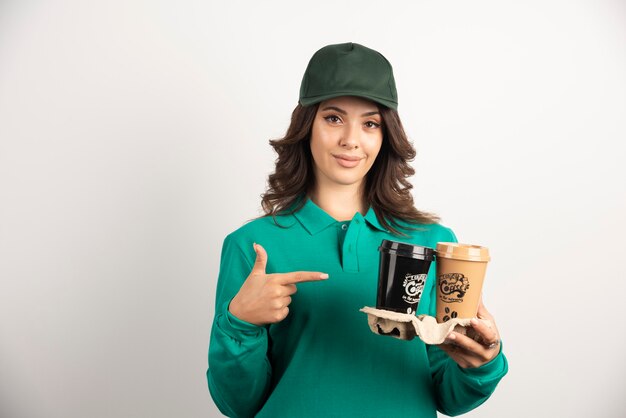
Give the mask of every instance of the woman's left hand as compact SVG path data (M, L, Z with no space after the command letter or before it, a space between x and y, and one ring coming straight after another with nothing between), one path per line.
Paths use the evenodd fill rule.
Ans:
M478 309L477 315L479 319L485 319L491 321L491 327L485 322L474 319L471 320L471 326L479 338L476 340L456 332L451 332L448 336L445 343L438 346L445 352L462 368L474 368L479 367L487 363L497 356L500 350L500 335L495 324L494 318L486 309L482 302L482 297Z

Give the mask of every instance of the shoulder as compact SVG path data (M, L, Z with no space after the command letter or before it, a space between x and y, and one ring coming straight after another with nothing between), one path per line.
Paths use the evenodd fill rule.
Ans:
M398 220L399 228L402 233L406 234L406 237L398 237L398 240L402 241L403 239L413 243L421 243L421 244L434 247L439 242L457 242L456 236L453 230L449 227L439 223L427 224L419 224Z
M224 241L235 244L241 247L257 237L261 236L266 237L271 237L281 234L281 232L292 228L297 221L293 215L281 215L275 217L269 216L265 216L253 219L246 222L238 228L227 235Z

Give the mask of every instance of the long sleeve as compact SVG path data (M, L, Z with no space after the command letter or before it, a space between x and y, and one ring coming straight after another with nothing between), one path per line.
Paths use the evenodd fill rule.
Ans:
M488 363L477 368L462 368L443 351L436 346L428 345L427 350L433 383L435 387L437 409L448 416L456 416L467 412L479 406L489 398L502 378L508 372L508 363L503 353L501 343L499 354ZM438 242L457 242L457 238L451 230L445 228L444 233ZM436 316L436 286L432 286L431 291L431 298L430 315Z
M464 369L459 366L444 352L436 346L427 346L428 355L431 367L431 372L436 391L437 410L447 415L454 416L465 413L477 407L483 403L491 396L500 380L508 372L508 364L501 345L500 353L488 363L480 367Z
M271 367L267 357L268 337L266 328L247 323L236 318L228 312L228 305L252 269L252 261L237 244L230 234L224 241L221 258L216 295L215 314L210 338L208 360L207 379L211 396L222 413L230 417L253 417L265 400L270 383Z

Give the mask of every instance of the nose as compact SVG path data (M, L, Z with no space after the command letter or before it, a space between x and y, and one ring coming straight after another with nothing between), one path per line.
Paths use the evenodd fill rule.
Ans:
M358 149L360 141L359 137L359 132L360 132L358 128L351 127L350 125L346 125L339 142L339 145L347 150Z

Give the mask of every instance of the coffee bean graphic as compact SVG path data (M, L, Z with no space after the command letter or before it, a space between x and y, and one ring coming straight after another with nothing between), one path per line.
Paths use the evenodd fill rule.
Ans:
M445 322L449 320L450 320L450 315L449 317L450 311L449 307L445 306L444 309L445 315L443 317L443 321Z
M456 318L457 318L458 314L456 311L451 311L449 307L444 307L444 310L445 314L443 317L443 321L445 322L451 319Z

